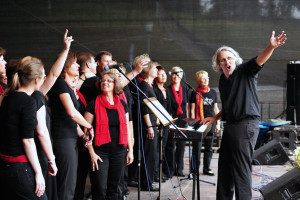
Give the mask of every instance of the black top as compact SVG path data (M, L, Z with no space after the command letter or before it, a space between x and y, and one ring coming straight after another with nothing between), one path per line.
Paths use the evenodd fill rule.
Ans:
M30 96L23 92L16 92L4 97L2 104L0 108L0 124L1 130L0 137L1 135L0 144L0 153L7 155L14 156L25 155L22 139L33 138L34 136L34 130L37 124L36 115L36 104L34 99Z
M175 99L175 97L172 90L171 86L170 84L167 88L167 90L169 90L171 106L171 112L172 118L174 118L178 117L178 119L182 119L186 118L186 106L187 98L186 87L184 86L182 86L183 100L181 104L181 107L183 111L183 114L177 115L177 111L178 105ZM178 90L177 93L179 93Z
M133 123L134 131L138 131L139 129L139 121L140 105L138 100L138 96L137 89L135 84L139 85L141 82L138 77L136 77L131 81L133 82L129 82L128 85L127 85L131 93L132 99L133 100L132 103L131 107L132 115L132 119ZM139 94L141 95L140 92Z
M128 109L129 111L129 121L130 121L134 120L132 118L132 106L134 103L133 98L132 96L128 85L126 85L123 89L123 91L126 97Z
M156 121L157 119L153 112L152 112L144 102L143 100L146 98L145 96L141 95L141 110L142 116L149 114L150 119L152 123L152 125L156 125ZM144 81L142 81L139 86L140 88L145 94L148 98L155 97L157 99L156 95L154 91L148 83ZM145 123L143 119L144 124L145 126Z
M162 91L159 88L155 82L154 81L153 89L157 97L157 99L160 103L166 110L169 114L171 111L171 105L169 97L170 96L169 91L170 90L168 90L164 87L166 90L166 100L165 98Z
M257 95L257 73L261 70L263 66L259 66L256 62L255 58L252 59L236 67L236 68L232 75L226 81L224 74L221 75L219 83L219 88L222 105L222 121L233 122L248 118L253 119L260 119L259 103Z
M106 108L109 124L109 130L111 139L111 143L118 144L119 144L119 133L120 127L118 111L115 109L110 109ZM95 121L96 123L95 106L95 100L92 100L88 105L85 110L95 116L94 117L93 126L96 127ZM94 145L94 148L105 152L109 150L110 145L104 144L99 147ZM122 99L121 102L123 105L126 113L128 112L128 108L126 104ZM94 143L95 139L94 141L93 139L93 145ZM96 129L95 127L94 131Z
M211 89L210 90L208 93L202 93L202 95L205 100L203 100L203 105L204 117L211 117L215 116L214 109L214 105L217 101L217 94L215 90ZM190 103L196 103L196 96L198 95L194 90L191 94ZM197 107L194 108L197 109Z
M55 83L54 85L49 92L50 105L52 113L52 130L51 132L53 139L74 138L77 139L77 123L72 120L67 113L59 97L59 95L65 93L69 94L73 103L75 108L78 109L79 107L79 103L76 98L74 91L63 79L58 79Z
M96 86L97 82L97 80L100 78L97 76L92 76L94 77L87 78L83 83L79 91L83 94L86 98L85 97L87 103L88 103L92 100L96 99L97 95L98 97L99 92Z

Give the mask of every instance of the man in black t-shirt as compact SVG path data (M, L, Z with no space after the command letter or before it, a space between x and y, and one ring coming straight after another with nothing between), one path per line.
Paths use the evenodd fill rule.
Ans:
M286 39L286 35L283 31L276 37L274 37L275 33L273 30L268 46L264 50L260 52L256 58L252 58L248 62L242 63L242 59L236 51L229 47L225 46L219 48L214 55L212 61L214 70L221 73L219 84L219 88L222 105L222 110L216 116L206 118L201 122L204 124L211 124L222 117L222 121L226 121L223 134L220 151L218 167L217 200L232 199L235 191L236 200L250 200L252 197L251 185L252 187L251 173L252 171L251 160L259 130L259 120L260 116L259 105L257 94L257 73L261 70L263 65L270 57L275 49L285 43Z

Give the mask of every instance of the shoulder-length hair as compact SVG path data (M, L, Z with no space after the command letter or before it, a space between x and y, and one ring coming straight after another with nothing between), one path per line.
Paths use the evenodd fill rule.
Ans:
M223 73L223 72L219 64L218 57L220 53L220 52L224 51L228 51L232 53L235 57L236 61L235 60L236 65L240 65L243 61L238 52L233 49L233 48L227 46L223 46L219 48L215 53L212 58L212 66L213 70L219 73Z
M113 72L109 71L104 71L101 75L102 78L101 79L102 79L104 75L109 75L111 79L112 78L114 81L114 87L113 94L115 95L119 95L123 93L123 88L118 78ZM100 83L101 85L101 80L99 82L99 93L102 93Z
M65 70L71 67L72 64L77 61L77 57L75 53L73 52L69 52L66 59L65 63L63 67L63 69L60 75L61 78L65 78L65 72L66 74Z

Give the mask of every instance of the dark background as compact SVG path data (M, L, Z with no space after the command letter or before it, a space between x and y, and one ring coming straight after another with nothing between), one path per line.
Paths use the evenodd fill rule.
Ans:
M95 54L100 50L110 51L118 62L132 62L134 57L143 53L149 53L152 59L159 62L168 70L173 66L180 66L185 70L188 82L195 86L194 76L195 72L202 69L209 72L211 87L217 87L219 75L211 70L211 59L216 49L222 45L229 45L238 51L243 59L247 60L257 55L268 43L272 30L276 30L276 35L282 30L286 31L288 39L285 45L276 50L271 58L260 73L258 83L260 85L270 85L285 86L286 78L286 67L289 60L299 60L300 1L294 0L169 0L71 0L0 0L0 45L7 50L6 59L23 57L28 55L41 58L47 72L63 47L62 39L64 31L67 27L75 40L72 44L71 51L78 53L84 51L89 51Z

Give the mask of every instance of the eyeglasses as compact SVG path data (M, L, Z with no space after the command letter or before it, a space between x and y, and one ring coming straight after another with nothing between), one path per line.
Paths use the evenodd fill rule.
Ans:
M219 59L219 63L222 63L223 64L227 62L228 61L232 61L235 59L232 57L226 57L228 58L224 58L220 60Z
M102 79L101 82L103 83L107 82L110 83L114 83L116 81L109 79Z

